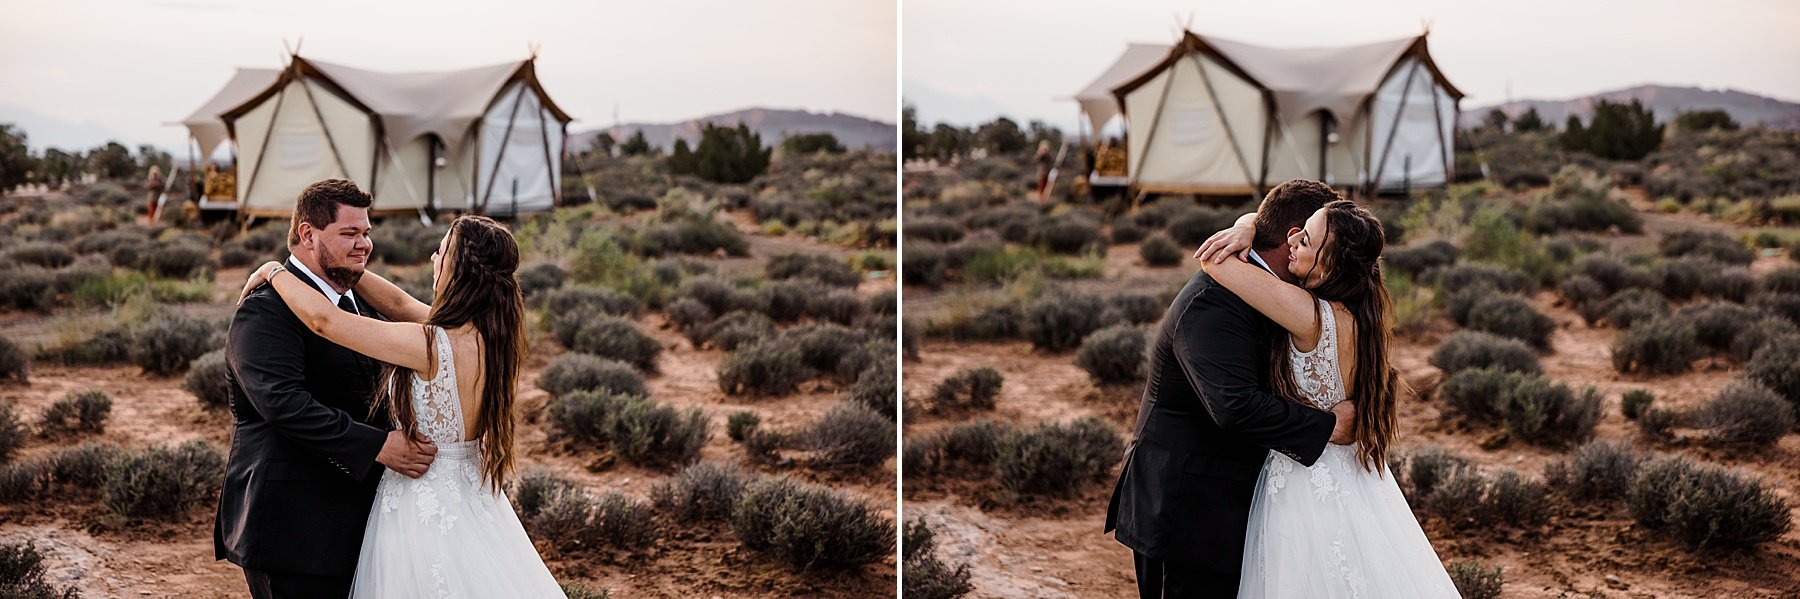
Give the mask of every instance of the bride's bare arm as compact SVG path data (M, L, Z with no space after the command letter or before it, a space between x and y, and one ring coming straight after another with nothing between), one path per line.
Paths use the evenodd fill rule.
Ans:
M1232 226L1211 235L1194 253L1193 258L1221 262L1236 254L1241 260L1248 258L1242 253L1251 248L1254 238L1254 220L1257 213L1251 212L1240 216Z
M1203 270L1215 280L1237 295L1252 307L1278 324L1294 336L1297 346L1315 347L1321 333L1317 305L1311 293L1300 287L1287 283L1259 266L1239 260L1226 260L1220 263L1209 260L1202 263Z
M427 319L430 309L429 305L418 300L410 294L396 285L372 272L366 270L353 289L359 298L366 299L375 310L392 320L416 323L422 323Z
M280 264L271 262L258 270L297 317L316 334L353 351L378 360L423 373L432 372L434 363L428 337L421 324L410 322L390 322L350 313L335 306L311 285L299 279L299 275L285 270L273 270Z

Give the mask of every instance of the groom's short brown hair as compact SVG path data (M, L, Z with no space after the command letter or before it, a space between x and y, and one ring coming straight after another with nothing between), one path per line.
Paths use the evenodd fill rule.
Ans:
M1324 183L1312 180L1296 179L1282 183L1268 192L1258 207L1254 225L1253 248L1259 250L1272 249L1285 243L1289 229L1301 227L1312 214L1329 202L1343 198Z
M289 247L299 246L298 226L303 222L310 224L316 229L322 229L334 222L341 204L359 208L369 208L372 204L371 196L359 189L352 180L334 178L317 181L304 189L297 198L290 226L287 242Z

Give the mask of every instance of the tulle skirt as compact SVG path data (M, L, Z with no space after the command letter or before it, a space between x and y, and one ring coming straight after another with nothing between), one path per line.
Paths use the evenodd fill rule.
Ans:
M358 598L452 597L468 599L566 597L541 559L504 493L492 490L480 480L479 453L473 442L440 444L433 466L418 480L388 470L383 474L365 531L351 596Z
M1460 597L1456 589L1419 525L1390 472L1372 473L1358 465L1354 446L1330 445L1310 469L1279 453L1270 452L1258 481L1249 517L1239 598L1325 599L1374 598L1392 599Z

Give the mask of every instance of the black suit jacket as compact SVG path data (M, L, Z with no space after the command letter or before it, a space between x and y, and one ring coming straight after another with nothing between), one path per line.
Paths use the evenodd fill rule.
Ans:
M229 330L227 356L234 427L225 481L215 523L215 556L245 568L323 576L348 576L354 573L367 518L383 467L374 461L385 441L388 417L383 413L370 417L370 401L383 364L317 336L292 312L271 286L265 285L248 296L237 309ZM358 300L358 310L365 316L380 317ZM291 271L305 282L314 283L298 270Z
M1336 421L1334 415L1269 394L1269 349L1278 327L1201 270L1183 287L1165 315L1152 350L1150 376L1123 469L1108 506L1105 531L1116 530L1116 540L1147 557L1235 576L1240 567L1253 488L1269 450L1278 451L1309 466L1322 454Z

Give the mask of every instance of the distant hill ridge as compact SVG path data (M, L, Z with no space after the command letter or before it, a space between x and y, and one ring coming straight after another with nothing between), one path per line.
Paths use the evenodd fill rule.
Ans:
M777 145L790 134L830 133L846 148L868 148L891 151L897 146L896 128L894 124L842 113L815 113L811 111L764 108L749 108L732 112L712 115L675 123L629 123L570 134L569 144L572 149L586 149L601 132L610 133L615 140L622 143L636 131L642 131L650 145L668 150L678 138L696 145L705 123L734 127L741 122L760 135L764 144L770 146Z
M1543 121L1560 128L1570 114L1576 114L1586 121L1593 113L1593 108L1598 101L1625 102L1635 99L1651 110L1658 122L1670 122L1678 113L1705 110L1724 110L1739 124L1745 126L1763 125L1772 129L1800 130L1800 103L1788 102L1731 89L1718 90L1651 84L1595 94L1568 100L1519 100L1496 105L1465 108L1461 122L1465 128L1479 126L1487 113L1496 106L1511 117L1516 117L1535 107Z

